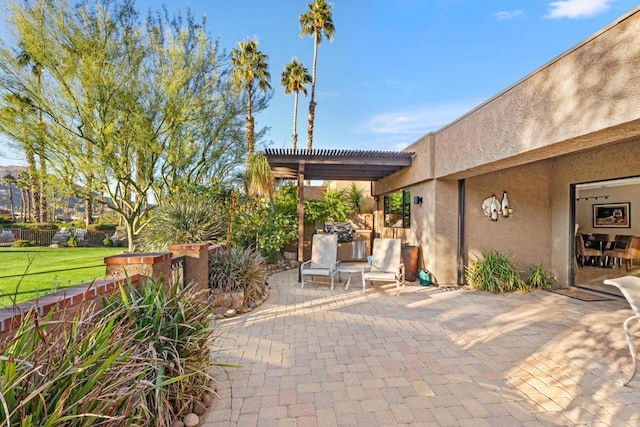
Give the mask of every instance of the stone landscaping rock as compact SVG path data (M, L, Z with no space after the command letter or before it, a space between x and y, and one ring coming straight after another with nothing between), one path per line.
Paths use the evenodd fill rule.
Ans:
M213 394L211 393L207 393L203 396L202 401L202 402L207 408L211 406L212 405L215 398Z
M199 416L205 415L207 407L205 404L199 401L196 401L193 405L193 413L194 413Z
M200 422L199 416L194 413L189 413L183 418L184 427L196 427Z
M179 420L175 420L171 425L171 427L184 427L184 423L183 422Z
M224 314L225 317L232 317L236 315L237 311L236 309L228 309Z

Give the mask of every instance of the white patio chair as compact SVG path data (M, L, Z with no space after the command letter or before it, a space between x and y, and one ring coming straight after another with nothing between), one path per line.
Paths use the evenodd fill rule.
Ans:
M301 283L301 289L304 288L304 282L305 276L325 276L330 277L332 292L334 288L334 277L338 270L337 251L338 243L336 234L315 234L312 240L312 253L311 260L302 263L300 267Z
M400 292L400 283L404 288L405 280L405 270L401 255L401 239L379 238L375 238L373 244L372 261L370 266L364 266L362 270L362 276L363 292L365 292L366 285L366 281L372 281L395 282L398 296Z
M633 379L636 373L636 353L632 338L640 337L640 334L630 332L629 327L629 323L636 319L640 325L640 277L632 276L626 276L624 277L604 280L604 284L615 286L619 289L630 305L634 313L635 314L626 319L623 325L626 338L632 358L632 369L631 376L622 385L626 385Z

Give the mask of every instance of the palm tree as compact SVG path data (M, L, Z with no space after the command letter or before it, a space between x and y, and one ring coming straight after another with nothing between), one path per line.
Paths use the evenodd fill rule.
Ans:
M16 186L20 189L21 197L21 222L29 222L31 215L30 177L28 172L23 170L18 175L16 182Z
M38 107L37 141L36 148L39 158L38 185L38 189L32 188L35 218L36 222L47 222L45 188L46 171L45 140L45 127L42 110ZM18 55L18 64L24 67L31 66L31 72L36 78L36 83L37 97L42 96L42 79L43 67L38 61L34 60L31 54L23 48Z
M331 9L333 5L325 0L314 0L313 3L308 3L309 10L300 16L301 36L310 35L314 38L314 50L312 70L312 78L311 95L309 107L307 145L309 152L312 148L313 132L315 113L315 95L316 73L316 67L318 46L321 42L323 33L329 41L333 41L334 27Z
M27 163L28 175L29 195L34 199L29 201L29 208L33 208L32 217L39 223L41 219L40 214L40 196L38 182L38 177L35 153L36 153L36 144L34 140L32 127L34 126L33 115L36 111L33 102L30 98L14 94L6 94L4 100L6 105L0 111L0 119L4 132L9 135L24 149L25 157Z
M299 92L302 92L306 97L307 93L306 84L311 82L312 80L306 68L293 57L291 63L287 64L281 76L281 85L283 86L286 95L295 92L293 125L292 144L292 149L295 151L297 147L297 113Z
M254 127L254 120L252 116L252 99L254 86L257 82L257 88L266 93L270 88L270 75L267 62L268 56L257 49L257 40L248 40L245 42L238 42L238 48L232 48L230 61L233 68L232 75L232 83L240 90L244 89L247 93L246 137L248 154L251 155L254 151L255 138Z
M12 221L15 221L15 209L13 197L13 186L15 185L16 179L10 174L8 174L3 177L2 181L8 188L10 207L11 211L11 215Z

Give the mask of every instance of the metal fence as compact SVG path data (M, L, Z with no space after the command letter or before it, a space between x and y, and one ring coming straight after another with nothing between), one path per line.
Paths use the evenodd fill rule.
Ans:
M36 246L50 246L55 236L59 231L57 230L34 230L28 229L16 228L14 229L3 229L3 234L0 238L0 246L9 246L16 240L27 240ZM79 242L80 245L95 246L102 246L105 238L112 235L114 231L87 231L84 236L83 240Z
M179 289L184 289L185 284L186 270L186 256L180 256L172 259L171 262L171 278L172 284L178 282L179 284Z

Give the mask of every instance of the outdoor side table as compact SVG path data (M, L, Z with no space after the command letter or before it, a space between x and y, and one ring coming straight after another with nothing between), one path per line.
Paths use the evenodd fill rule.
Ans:
M363 265L346 264L340 264L338 267L339 281L341 281L340 273L347 273L348 275L347 281L345 285L345 290L348 290L350 283L352 274L355 273L361 273L363 268Z

